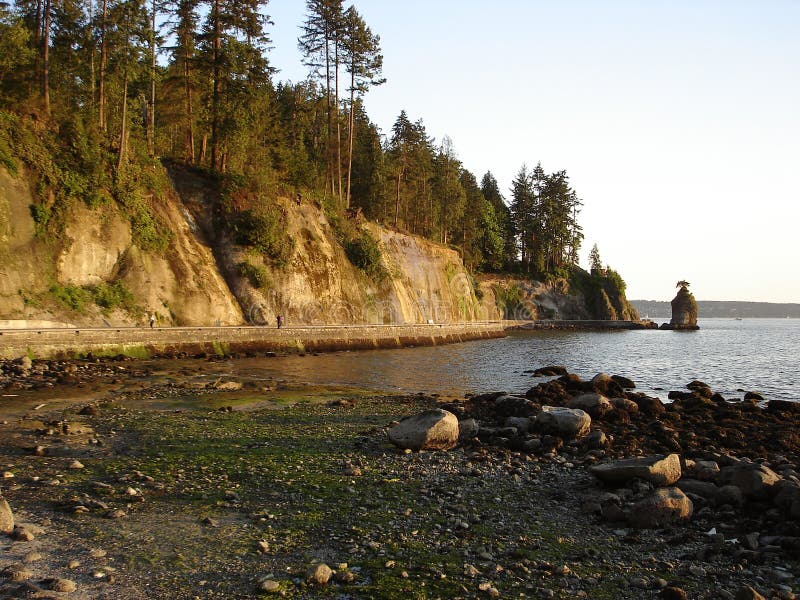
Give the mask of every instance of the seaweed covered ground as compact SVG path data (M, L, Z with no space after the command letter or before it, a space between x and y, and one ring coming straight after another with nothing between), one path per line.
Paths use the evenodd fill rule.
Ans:
M606 523L582 506L596 484L586 468L563 453L535 455L495 446L470 445L445 452L405 453L387 443L386 425L440 403L439 399L422 396L393 396L342 389L282 385L259 387L217 381L206 387L183 384L177 377L131 389L124 386L96 392L85 401L51 410L34 406L0 426L2 494L12 509L18 527L0 542L0 598L226 599L283 596L289 598L664 598L665 589L680 588L691 598L731 598L746 585L790 598L799 564L782 553L735 559L727 547L740 543L707 535L707 520L667 529L640 531ZM47 393L58 397L58 385Z

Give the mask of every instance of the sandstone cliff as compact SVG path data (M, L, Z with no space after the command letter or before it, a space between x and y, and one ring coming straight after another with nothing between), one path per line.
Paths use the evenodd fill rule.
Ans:
M322 324L451 322L481 320L498 316L482 307L457 252L422 239L367 223L357 225L377 240L386 277L376 281L351 264L322 208L315 202L278 198L274 206L285 215L286 235L294 242L287 264L276 266L253 250L236 244L216 222L216 192L200 175L184 171L171 174L175 189L150 201L150 208L172 233L165 252L146 251L135 244L130 222L112 201L94 208L76 202L62 217L63 229L56 238L39 235L30 207L36 200L25 177L14 177L0 167L0 321L47 321L88 325L145 325L147 314L156 313L159 325L273 324L278 313L289 323ZM120 284L132 297L133 308L104 308L88 301L78 306L65 304L63 296L111 283ZM247 265L261 275L256 285L241 267Z

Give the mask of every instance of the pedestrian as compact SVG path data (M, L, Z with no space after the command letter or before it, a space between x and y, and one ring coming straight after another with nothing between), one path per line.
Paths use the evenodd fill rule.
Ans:
M277 328L280 329L281 328L283 323L283 319L282 315L277 315L276 320L277 324Z
M149 320L150 328L153 330L156 319L156 317L154 313L151 313Z

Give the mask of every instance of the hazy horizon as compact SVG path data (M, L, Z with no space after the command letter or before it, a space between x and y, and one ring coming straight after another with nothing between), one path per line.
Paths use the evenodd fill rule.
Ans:
M428 3L414 0L400 4L363 0L355 4L373 31L381 36L387 83L370 91L364 102L371 117L386 134L402 109L414 120L421 118L437 142L449 134L465 167L479 177L492 170L508 200L510 182L523 163L534 166L539 160L547 171L566 170L585 205L580 219L586 237L581 254L584 267L590 247L597 242L602 259L626 278L629 298L672 298L677 280L690 280L695 297L713 300L800 302L800 278L790 276L800 256L793 228L800 219L800 184L796 173L800 158L800 84L796 75L800 70L800 3L774 1L763 3L684 2L656 3L574 1L561 3L500 0L490 7L474 1ZM274 49L268 55L281 81L306 79L295 42L305 15L305 2L274 0L268 5Z

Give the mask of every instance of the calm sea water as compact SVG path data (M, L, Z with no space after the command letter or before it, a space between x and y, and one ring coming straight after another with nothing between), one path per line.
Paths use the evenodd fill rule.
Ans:
M742 397L741 389L759 391L768 398L800 401L800 319L707 319L700 322L701 329L695 332L645 331L569 332L564 331L514 332L506 338L446 346L340 353L315 356L236 360L219 366L232 374L239 373L257 377L279 377L294 381L341 384L412 393L421 392L460 396L465 393L501 390L522 393L540 381L524 371L547 365L563 365L586 379L599 372L623 375L635 380L638 390L665 398L669 390L682 389L692 380L701 379L728 398Z

